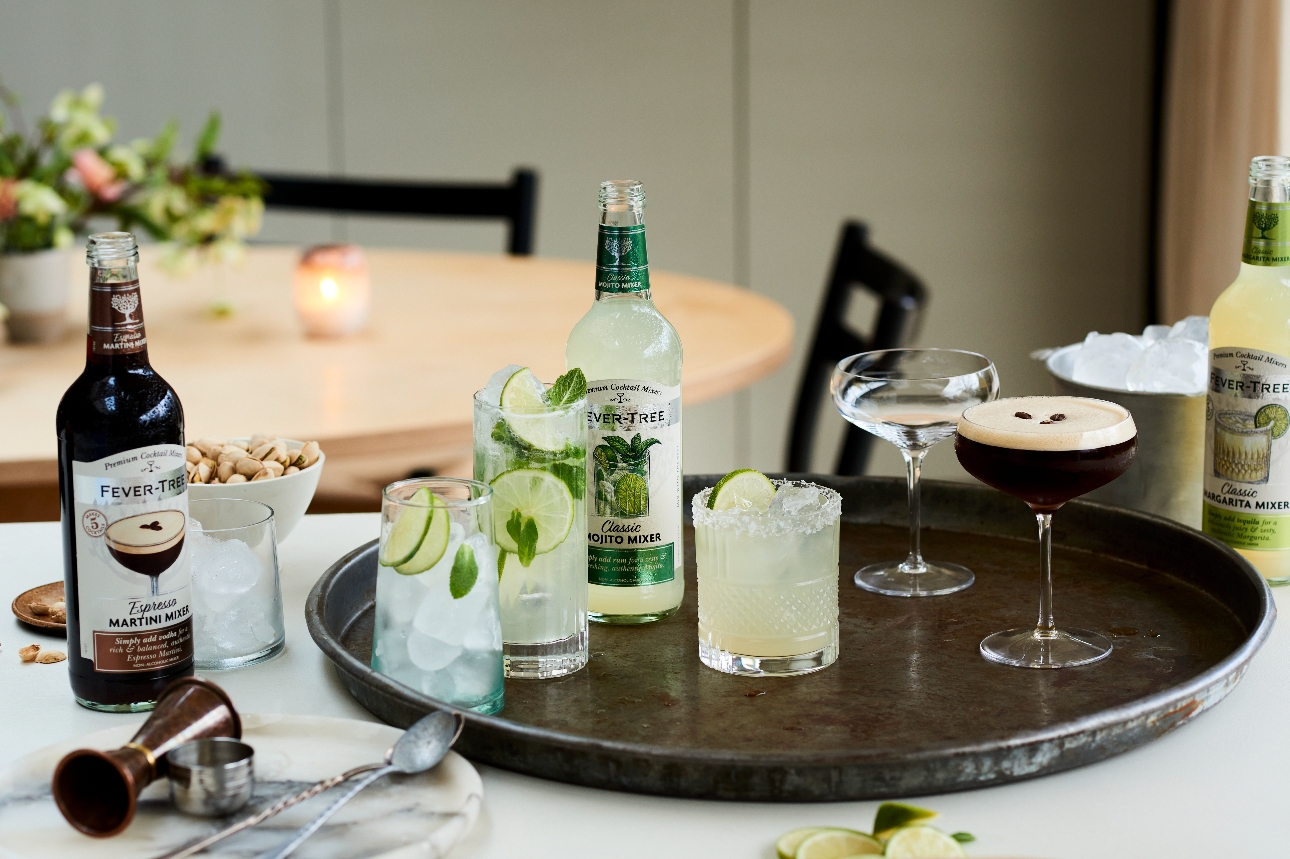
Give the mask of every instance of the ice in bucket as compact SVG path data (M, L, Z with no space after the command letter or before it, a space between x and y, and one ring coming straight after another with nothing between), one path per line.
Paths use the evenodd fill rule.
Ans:
M1204 390L1208 368L1208 319L1202 316L1190 316L1172 326L1149 325L1140 336L1119 332L1111 334L1089 333L1075 357L1072 379L1080 384L1132 392L1197 394Z

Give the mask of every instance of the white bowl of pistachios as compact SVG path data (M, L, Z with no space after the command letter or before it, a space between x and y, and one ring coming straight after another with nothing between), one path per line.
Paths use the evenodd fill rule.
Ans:
M317 488L326 457L317 443L257 435L230 439L202 438L189 442L186 451L190 497L195 499L240 498L262 502L273 509L277 540L283 542L303 517Z

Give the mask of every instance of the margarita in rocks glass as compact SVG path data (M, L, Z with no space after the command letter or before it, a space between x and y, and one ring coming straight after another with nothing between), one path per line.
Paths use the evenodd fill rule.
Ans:
M1022 397L997 400L965 411L958 425L955 449L960 463L970 474L988 485L1026 502L1038 520L1041 557L1040 609L1037 625L994 633L980 643L981 654L994 662L1022 667L1057 668L1084 665L1107 657L1113 648L1108 638L1088 630L1056 627L1052 611L1051 515L1066 502L1116 479L1131 465L1136 451L1136 427L1129 412L1117 404L1101 400L1072 397Z

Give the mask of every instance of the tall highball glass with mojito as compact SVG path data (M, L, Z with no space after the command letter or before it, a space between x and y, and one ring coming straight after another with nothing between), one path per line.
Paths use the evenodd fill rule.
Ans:
M507 677L544 678L563 676L582 668L588 660L586 519L587 513L586 460L587 455L586 382L581 370L574 368L548 388L526 367L512 366L496 373L474 399L474 476L493 489L494 532L500 551L497 567L505 670Z

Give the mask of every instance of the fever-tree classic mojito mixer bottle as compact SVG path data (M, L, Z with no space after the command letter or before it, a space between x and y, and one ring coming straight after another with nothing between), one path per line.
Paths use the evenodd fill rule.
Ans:
M684 585L682 570L681 399L682 344L673 326L658 312L651 299L643 219L645 200L642 184L635 181L602 182L599 192L600 222L597 245L596 291L593 306L571 331L566 350L567 367L582 367L588 381L587 531L589 619L612 623L645 623L672 614L682 601Z
M1239 550L1271 583L1290 583L1290 413L1290 157L1260 156L1252 159L1248 208L1239 275L1214 304L1209 321L1210 368L1206 407L1206 437L1203 530Z

